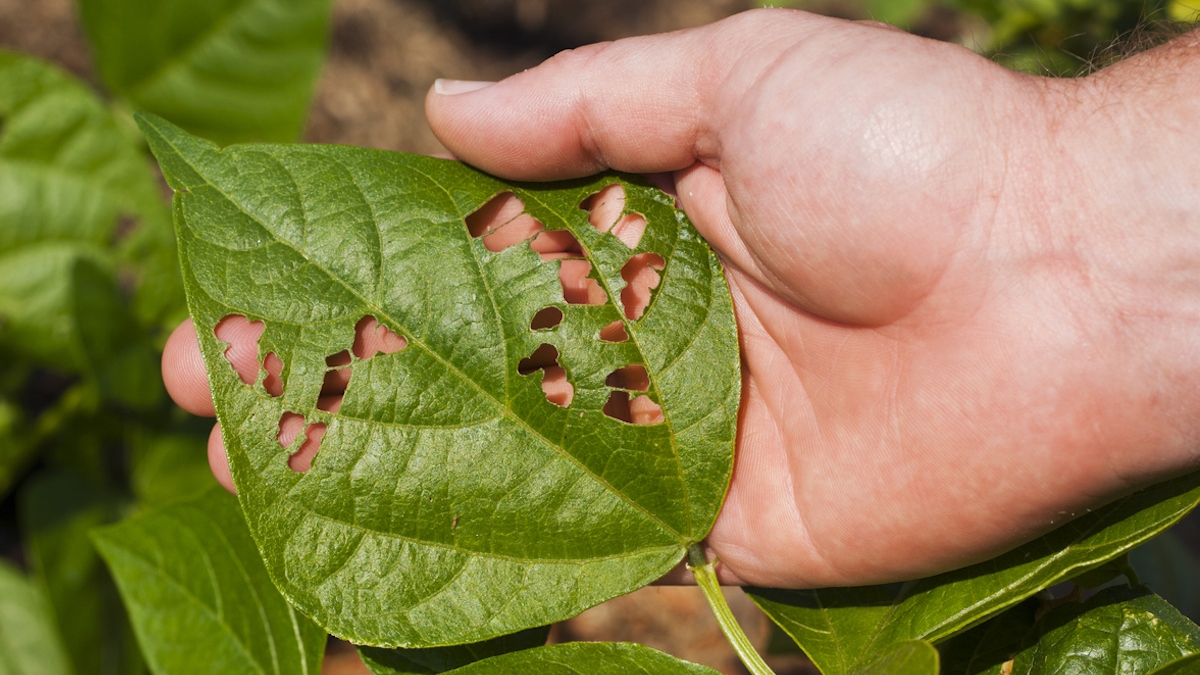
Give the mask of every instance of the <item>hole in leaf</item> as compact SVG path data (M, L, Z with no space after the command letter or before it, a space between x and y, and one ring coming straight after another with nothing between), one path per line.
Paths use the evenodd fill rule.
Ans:
M530 242L530 248L539 254L543 261L568 258L580 258L584 256L582 245L570 231L564 230L548 230L540 233Z
M334 394L332 395L322 395L318 397L317 408L324 411L335 415L339 410L344 398L344 394Z
M603 341L612 343L627 342L629 338L623 321L618 320L609 324L599 332L599 338Z
M473 237L484 237L484 245L489 251L499 252L528 239L544 229L543 225L524 211L525 207L522 201L510 192L505 192L493 198L466 218L467 229Z
M588 276L591 270L591 263L585 260L577 260L572 259L561 261L559 275L563 290L564 299L568 304L601 305L606 303L607 296L596 280Z
M665 268L664 258L655 253L642 253L632 256L622 269L621 276L627 282L625 287L621 292L621 301L626 317L630 320L637 320L642 316L650 302L650 290L657 287L661 281L658 272Z
M645 367L639 364L632 364L613 371L606 379L605 383L609 387L616 389L647 391L649 387L649 379Z
M407 347L407 340L380 323L375 316L363 316L356 325L353 354L360 359L369 359L380 353L386 354L392 354L400 351Z
M258 356L258 342L265 328L263 321L250 321L245 315L228 315L220 320L214 329L215 337L229 345L223 354L245 385L254 384L259 373Z
M632 419L632 423L638 425L650 425L663 423L665 419L661 407L647 396L642 395L634 398L629 402L629 408Z
M611 418L627 423L631 423L631 418L629 406L629 396L628 392L622 391L612 391L608 399L602 409L603 414Z
M659 424L665 420L660 406L652 401L648 396L642 395L631 400L628 391L612 391L602 410L606 416L626 423L638 425L646 425Z
M615 184L606 187L599 192L587 198L581 203L580 208L589 211L589 221L600 233L610 233L632 250L637 248L646 227L646 219L639 214L627 214L622 217L626 202L626 195L621 185Z
M350 365L352 361L349 350L343 350L335 354L326 357L325 361L327 366L332 367L341 367Z
M296 472L304 473L310 470L312 463L320 449L321 443L327 429L326 423L315 423L309 425L305 430L305 439L298 450L289 457L287 462L290 469Z
M323 380L321 392L323 396L328 395L343 394L346 390L350 381L352 373L352 368L348 367L344 367L328 371L325 375Z
M269 352L264 359L263 366L267 373L266 377L263 384L264 388L270 396L277 398L283 395L283 385L281 377L283 366L282 360L273 352Z
M557 307L551 306L538 311L533 318L530 325L530 330L542 330L554 328L561 324L564 316L562 310Z
M573 399L573 385L568 381L565 369L558 364L558 350L552 345L543 343L528 357L520 361L518 365L518 373L523 376L527 376L538 370L543 370L543 377L541 387L549 402L560 407L568 407Z
M277 435L277 440L281 446L285 449L289 448L304 426L305 420L303 416L297 413L291 412L284 412L281 416L279 423L279 431Z
M521 360L518 365L518 373L523 376L529 375L535 371L553 365L558 365L558 350L552 345L543 343L528 357Z
M619 218L625 207L626 196L622 186L618 183L608 186L584 199L579 208L589 212L588 222L601 233L608 233Z

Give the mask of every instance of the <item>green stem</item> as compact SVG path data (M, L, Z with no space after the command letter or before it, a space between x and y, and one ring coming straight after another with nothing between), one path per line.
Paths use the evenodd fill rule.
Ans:
M690 546L688 552L688 565L707 600L723 633L751 675L776 675L763 660L742 630L725 599L716 576L715 567L716 561L707 562L702 544L697 543Z

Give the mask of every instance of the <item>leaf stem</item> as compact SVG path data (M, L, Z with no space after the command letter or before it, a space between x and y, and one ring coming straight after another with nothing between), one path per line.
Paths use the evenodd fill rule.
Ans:
M775 675L774 671L766 664L750 642L735 618L721 590L715 571L716 560L707 561L702 543L695 543L688 547L688 566L705 596L723 633L751 675Z

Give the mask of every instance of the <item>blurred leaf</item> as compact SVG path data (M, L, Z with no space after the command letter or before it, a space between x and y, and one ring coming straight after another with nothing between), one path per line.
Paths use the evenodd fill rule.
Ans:
M4 496L32 456L35 445L27 438L25 426L22 422L24 417L19 405L10 400L0 399L0 497Z
M1200 561L1180 540L1174 531L1168 531L1129 553L1130 561L1142 584L1169 602L1194 621L1200 620Z
M0 559L0 675L65 675L72 672L70 663L51 618L48 606L41 592L18 571Z
M443 672L461 675L624 675L631 673L642 675L718 675L717 671L704 666L684 661L645 646L630 643L577 642L551 645L494 656L450 671L410 671L416 673ZM374 675L391 675L410 672L371 668Z
M144 435L133 440L133 468L131 478L134 493L143 507L150 508L161 506L173 501L192 498L212 488L215 482L208 463L206 438L180 435Z
M163 198L138 138L124 125L82 84L57 68L36 59L0 50L0 260L11 272L21 265L4 260L10 255L41 257L60 274L54 282L48 269L23 285L50 287L40 292L43 312L50 295L68 293L69 280L62 272L70 262L87 258L111 274L127 266L135 287L144 267L157 269L150 292L155 302L134 301L143 320L169 309L164 304L180 304L182 292L173 258L173 237ZM42 332L48 340L63 342L62 327L47 325ZM129 241L156 240L156 247L129 245ZM42 356L54 347L44 345L37 353ZM4 306L0 315L14 310Z
M375 675L438 675L493 656L534 648L545 644L550 632L550 625L496 638L483 642L456 646L414 649L391 649L371 647L357 647L364 662Z
M1014 675L1039 675L1043 673L1072 673L1106 675L1142 675L1185 656L1200 652L1200 629L1167 603L1144 588L1112 587L1101 591L1084 603L1068 603L1050 610L1037 624L1040 634L1036 646L1022 653L1017 659L1013 671Z
M740 385L737 337L731 300L718 258L667 196L638 177L607 175L558 184L508 184L455 161L337 146L243 145L220 149L158 118L142 116L139 120L176 193L174 205L188 296L240 498L273 579L292 602L331 632L361 645L423 647L478 641L573 616L588 607L655 581L682 559L689 544L705 538L719 510L732 468ZM507 191L522 201L531 218L579 243L578 261L545 260L526 243L497 252L469 232L466 217ZM228 314L264 321L259 354L274 353L283 363L281 395L273 397L259 382L245 384L229 365L213 329ZM370 315L407 343L400 352L352 356L353 377L338 413L320 407L318 397L331 357L352 348L357 324ZM582 202L611 185L623 186L625 214L644 216L645 230L635 247L590 224ZM286 413L327 425L316 460L305 473L291 469L277 435ZM658 261L655 289L643 314L631 319L618 303L633 255ZM575 398L564 407L547 400L540 373L521 372L522 362L545 344L571 378ZM567 303L560 264L587 265L597 304ZM661 422L633 425L606 413L607 402L632 399L661 407ZM530 320L548 306L559 310L560 326L534 330ZM635 388L609 382L632 364L647 381ZM607 342L599 336L614 323L627 339Z
M199 135L224 143L255 140L295 141L306 122L310 97L325 54L330 0L78 0L101 77L112 91L128 100L134 108L159 114Z
M793 638L826 675L845 675L895 642L916 639L938 642L973 626L1041 590L1090 570L1146 541L1169 527L1200 502L1200 472L1139 491L1075 520L1042 537L994 559L944 574L899 585L802 591L751 589L747 592L757 604Z
M1168 4L1168 16L1172 21L1191 23L1196 22L1200 15L1200 0L1171 0Z
M289 606L270 582L234 497L218 488L193 499L172 504L93 531L93 539L112 572L131 617L144 657L155 675L266 673L277 675L314 675L319 672L326 634Z
M90 529L110 522L116 518L116 505L91 483L66 473L43 473L26 483L21 496L22 521L26 550L36 577L46 592L55 622L77 673L112 675L141 672L141 658L131 640L130 628L108 573L87 536Z
M939 675L939 653L928 641L912 640L892 644L877 658L855 671L855 675Z

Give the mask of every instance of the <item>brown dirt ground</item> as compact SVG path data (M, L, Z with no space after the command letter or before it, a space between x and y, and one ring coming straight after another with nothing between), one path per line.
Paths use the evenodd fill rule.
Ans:
M749 7L753 0L466 0L337 0L334 9L330 58L320 79L304 141L348 144L423 153L445 152L424 122L423 96L437 77L491 81L533 66L560 50L593 42L702 25ZM697 588L650 587L593 608L574 619L555 626L551 641L636 641L731 674L744 673ZM0 0L0 47L31 53L55 62L96 86L90 55L72 0ZM726 593L741 623L756 646L765 648L772 632L767 618L736 588ZM348 644L331 641L325 675L364 675L368 673ZM800 656L772 656L778 675L816 673Z

